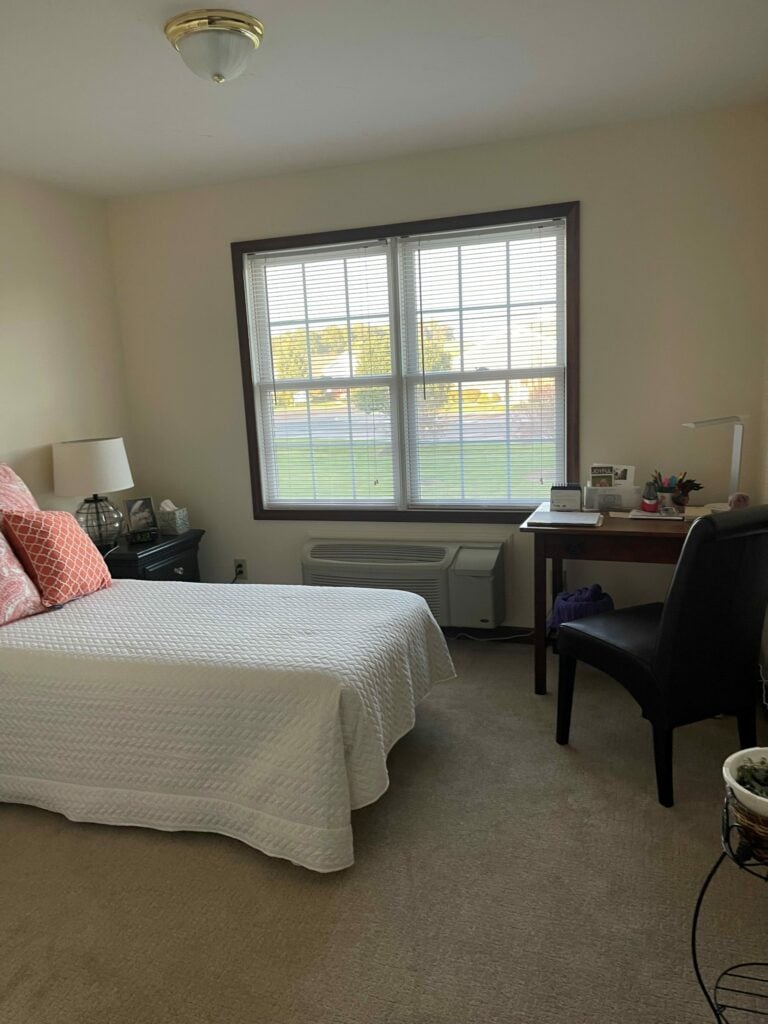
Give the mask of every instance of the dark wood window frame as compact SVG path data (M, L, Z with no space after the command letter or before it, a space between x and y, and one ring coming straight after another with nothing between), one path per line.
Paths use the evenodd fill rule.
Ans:
M261 483L259 448L244 275L244 257L251 253L373 240L409 234L462 230L546 219L562 218L566 224L566 468L568 481L579 481L579 260L580 240L579 223L580 203L576 201L516 209L359 228L231 243L237 324L239 339L254 518L276 520L347 521L480 522L516 524L528 517L530 509L432 509L386 510L346 508L340 509L273 509L264 507Z

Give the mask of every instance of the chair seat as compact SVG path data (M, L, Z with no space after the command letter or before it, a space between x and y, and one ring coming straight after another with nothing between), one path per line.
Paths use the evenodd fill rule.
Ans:
M561 626L558 637L559 659L556 741L562 746L569 742L577 663L582 660L616 679L636 700L651 723L659 803L667 807L673 806L673 729L724 711L736 714L741 747L753 747L757 743L755 715L757 673L761 638L768 601L768 505L714 514L697 519L689 529L664 604L648 604L593 616Z
M653 603L599 614L562 625L558 633L558 653L587 663L611 676L625 686L640 705L646 717L663 715L662 700L659 684L654 673L654 664L658 640L663 604Z

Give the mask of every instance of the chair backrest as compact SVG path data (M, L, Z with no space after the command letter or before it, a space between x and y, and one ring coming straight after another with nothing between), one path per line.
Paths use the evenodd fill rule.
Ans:
M702 716L744 709L753 698L757 681L761 638L768 597L768 505L702 517L692 525L677 564L664 607L659 635L656 670L671 712Z

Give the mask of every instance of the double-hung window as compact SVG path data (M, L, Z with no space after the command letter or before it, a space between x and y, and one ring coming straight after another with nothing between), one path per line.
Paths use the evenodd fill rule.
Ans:
M577 458L577 203L523 210L232 245L255 514L268 518L504 519L547 498L551 486L572 476Z

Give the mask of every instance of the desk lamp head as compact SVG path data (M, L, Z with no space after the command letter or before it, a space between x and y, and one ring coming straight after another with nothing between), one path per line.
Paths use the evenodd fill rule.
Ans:
M686 422L682 424L685 428L696 429L722 425L728 425L733 427L731 463L729 485L729 498L727 506L710 506L716 511L726 510L727 508L746 507L749 503L749 496L739 490L744 426L744 419L740 416L726 416Z

